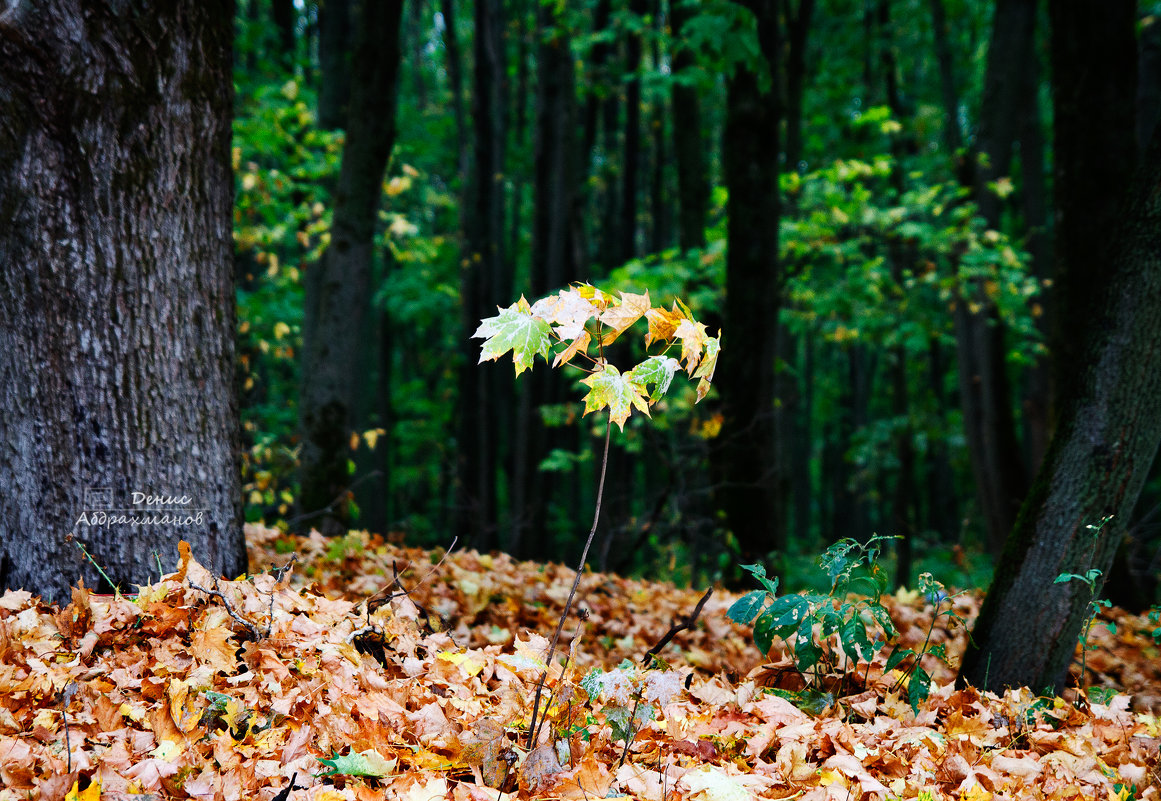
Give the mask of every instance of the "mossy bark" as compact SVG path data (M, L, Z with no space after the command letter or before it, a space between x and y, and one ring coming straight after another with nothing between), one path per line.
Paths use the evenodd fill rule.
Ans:
M231 132L233 3L214 0L153 6L55 1L11 6L0 18L0 208L5 222L0 229L0 546L0 589L18 586L60 601L79 578L94 587L105 583L71 540L82 543L114 583L127 590L175 564L178 540L189 540L197 558L215 571L233 576L247 569L241 517L237 406L234 392Z

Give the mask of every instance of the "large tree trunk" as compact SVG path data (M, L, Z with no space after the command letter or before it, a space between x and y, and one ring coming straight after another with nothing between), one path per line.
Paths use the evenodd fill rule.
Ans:
M776 475L774 397L780 282L778 252L779 195L777 191L780 109L775 91L762 91L758 75L740 65L728 81L726 126L723 144L725 182L729 192L725 314L723 322L723 347L717 383L722 398L723 426L712 455L718 505L725 513L725 524L736 538L744 561L759 560L784 541L785 504L780 505L775 490L780 484ZM748 5L757 16L760 41L777 86L778 59L777 3L772 0L756 0Z
M79 578L96 587L103 582L72 541L83 544L113 582L125 589L156 576L155 553L163 565L173 565L179 540L189 540L198 559L217 572L235 576L247 568L242 532L237 409L234 391L231 129L232 2L186 2L146 8L60 1L9 6L0 19L0 240L0 490L0 589L21 587L59 601ZM140 516L162 518L157 524L132 521Z
M1093 595L1082 581L1054 584L1059 573L1083 574L1091 568L1107 572L1161 441L1161 348L1157 347L1156 333L1161 327L1161 259L1157 231L1161 229L1161 135L1155 137L1113 239L1100 262L1105 281L1095 286L1084 316L1073 321L1078 331L1072 393L1063 397L1055 436L1009 540L982 608L961 667L961 680L987 690L1027 685L1037 691L1062 687ZM1114 517L1096 534L1086 526L1099 524L1108 514Z
M307 270L305 285L304 336L299 414L302 432L300 510L309 521L332 534L350 522L347 494L352 480L347 467L350 456L349 437L354 423L360 378L358 355L362 349L363 324L370 305L374 233L384 172L395 140L395 114L400 58L400 31L403 0L366 0L360 15L350 110L331 233L331 242L322 259Z

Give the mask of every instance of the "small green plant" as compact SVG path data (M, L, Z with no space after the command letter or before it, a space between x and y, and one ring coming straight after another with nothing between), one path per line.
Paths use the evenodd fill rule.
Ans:
M580 686L588 695L590 704L603 697L605 701L603 712L605 721L612 729L615 740L624 740L624 746L621 757L622 764L641 725L656 718L656 707L666 706L682 689L682 677L677 671L666 669L641 670L627 659L611 671L594 668L580 682Z
M1090 649L1088 638L1091 628L1102 608L1109 608L1111 604L1110 600L1097 598L1097 582L1104 573L1099 569L1090 567L1082 574L1063 572L1056 577L1053 583L1060 584L1072 581L1079 581L1089 586L1090 598L1079 638L1082 651L1081 671L1079 685L1085 690L1087 659L1087 653ZM1091 565L1095 559L1095 549L1100 533L1107 523L1113 518L1110 514L1096 524L1090 524L1086 527L1093 532L1091 539L1088 563Z
M884 674L900 669L894 687L905 686L914 711L929 693L930 675L920 666L921 657L928 653L943 657L941 647L929 648L931 634L940 616L962 621L951 608L944 586L927 573L920 576L919 590L932 604L935 610L924 642L918 651L902 647L897 641L898 633L882 600L890 578L878 561L882 545L892 538L875 536L864 544L851 539L839 540L824 552L818 562L829 578L830 588L826 593L806 593L778 596L778 579L768 577L763 565L743 565L764 587L746 594L732 605L726 614L732 621L752 626L755 645L765 655L777 639L782 640L803 679L813 679L814 695L826 676L840 675L840 692L847 688L848 679L857 677L857 666L862 661L866 666L862 681L864 685L873 660L886 646L892 646L884 667ZM819 706L817 697L808 699L811 706Z
M539 738L541 694L566 620L570 613L599 520L613 423L621 430L634 409L648 417L652 407L665 396L675 375L682 370L698 381L696 393L699 402L708 393L720 351L720 336L711 338L704 324L696 321L687 306L677 299L669 309L651 306L649 295L621 292L619 299L589 284L577 284L529 304L524 297L495 316L484 319L472 338L484 338L479 361L496 360L511 352L517 376L532 367L537 355L557 367L572 365L586 374L579 382L587 387L584 414L607 409L606 431L592 525L581 554L576 575L544 660L546 667L536 688L527 746L534 749ZM649 325L643 343L656 351L623 373L606 359L605 349L644 317ZM669 353L678 347L680 360Z

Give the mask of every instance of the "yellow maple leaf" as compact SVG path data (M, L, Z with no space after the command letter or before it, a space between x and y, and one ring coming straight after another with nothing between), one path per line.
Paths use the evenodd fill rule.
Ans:
M600 322L610 329L602 339L602 345L609 345L645 314L650 307L650 300L647 290L643 295L622 292L620 301L617 305L609 306L599 317Z
M71 788L65 797L65 801L100 801L101 789L101 783L99 779L91 781L88 787L83 790L79 790L79 779L73 783Z

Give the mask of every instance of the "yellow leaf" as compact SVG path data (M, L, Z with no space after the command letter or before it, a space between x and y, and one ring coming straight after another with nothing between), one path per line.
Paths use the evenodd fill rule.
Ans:
M79 790L79 780L74 783L68 793L66 794L65 801L100 801L101 784L99 778L91 781L88 787L84 791Z
M189 685L181 680L175 679L170 682L166 690L172 719L180 731L187 733L193 730L198 724L202 715L202 710L193 708L191 699L189 695Z
M378 438L386 434L386 430L382 428L375 428L363 432L363 438L370 449L374 450L376 446Z
M281 339L290 334L291 330L287 323L280 321L274 324L273 332L276 339Z
M650 300L647 290L643 295L622 292L620 302L616 305L608 307L599 317L600 322L610 328L609 332L602 338L602 344L609 345L645 314L650 307Z
M647 346L656 341L671 341L680 322L686 318L675 303L670 311L659 307L649 309L645 312L649 327L645 340Z

